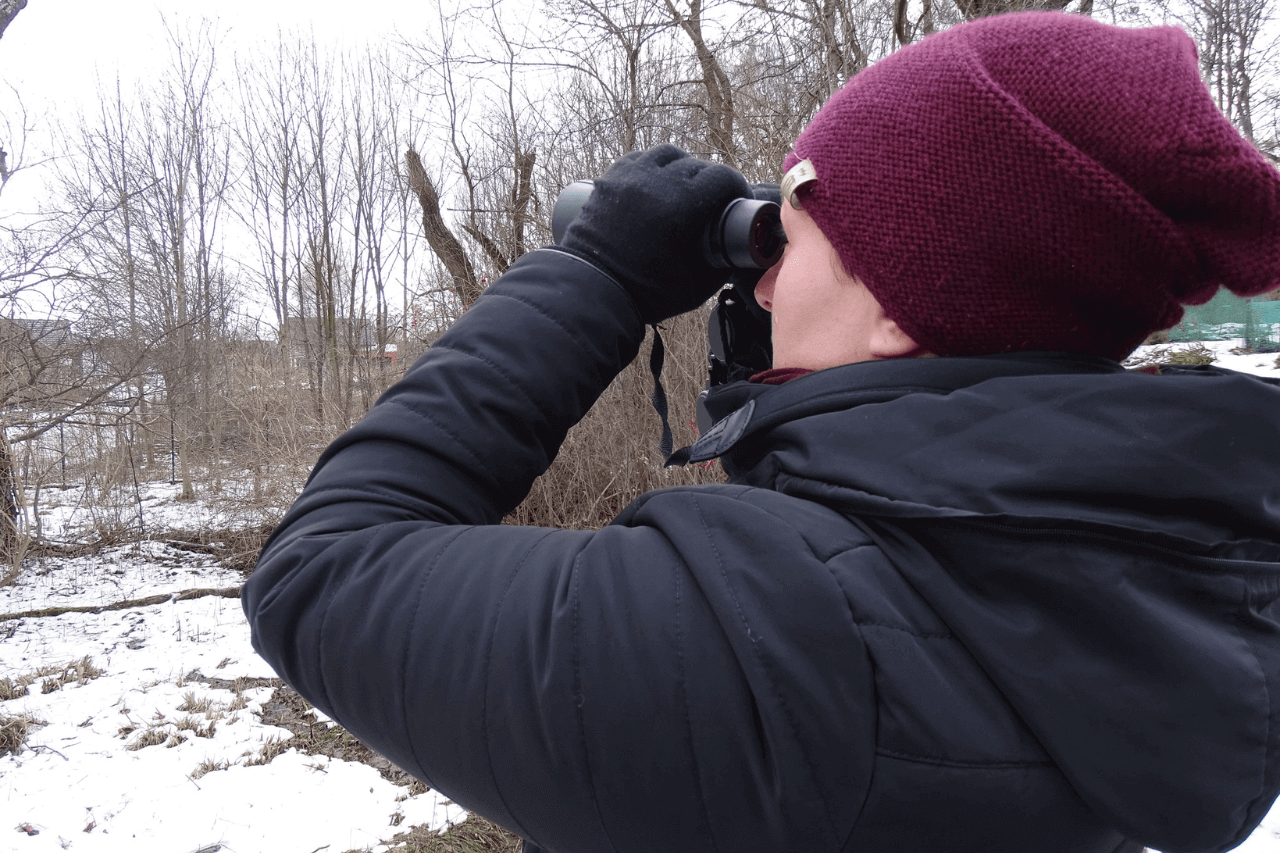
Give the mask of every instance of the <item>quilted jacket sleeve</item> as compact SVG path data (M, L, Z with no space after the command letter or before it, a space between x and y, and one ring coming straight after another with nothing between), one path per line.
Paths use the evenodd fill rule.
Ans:
M497 526L551 462L566 434L637 351L644 329L629 297L615 282L572 255L542 249L519 260L355 426L325 450L301 495L271 538L241 596L256 650L302 695L393 761L468 806L515 829L526 829L504 802L495 776L536 772L568 813L588 814L591 803L574 802L574 791L588 793L576 755L558 744L559 731L536 732L539 720L573 720L572 654L563 645L572 638L570 596L575 560L592 539L591 533ZM490 754L489 746L507 739L487 729L500 720L528 720L534 729L519 755ZM498 624L505 599L518 595L524 624ZM592 847L602 840L590 825L581 827Z
M807 572L761 570L809 550L792 528L722 491L698 489L652 493L628 512L626 521L592 533L499 525L550 462L567 432L638 349L644 329L628 296L610 279L575 257L542 249L520 259L357 425L324 452L302 494L267 545L242 595L256 650L300 693L379 752L463 805L558 853L659 850L838 850L866 787L868 749L852 762L847 747L874 730L849 711L871 692L850 617L838 587L820 561ZM734 521L758 533L777 554L764 562L750 558L759 548L740 541L727 553L708 533ZM835 681L810 677L814 654L851 674ZM840 707L841 727L802 723L808 715L828 716ZM802 617L802 635L780 625Z

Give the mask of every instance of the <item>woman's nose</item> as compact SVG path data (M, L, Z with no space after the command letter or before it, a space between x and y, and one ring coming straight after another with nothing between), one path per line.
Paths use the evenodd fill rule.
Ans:
M776 280L781 266L781 261L767 270L755 287L754 296L757 303L762 309L772 312L772 299Z

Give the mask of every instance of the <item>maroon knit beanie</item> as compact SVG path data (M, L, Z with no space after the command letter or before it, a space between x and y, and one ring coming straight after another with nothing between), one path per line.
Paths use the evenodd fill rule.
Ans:
M1280 174L1219 112L1199 76L1195 44L1178 28L1122 29L1065 13L1029 12L986 18L926 38L860 72L822 108L798 139L785 169L807 158L818 179L796 191L796 198L836 249L849 272L861 279L901 328L923 347L941 356L1044 349L1080 352L1122 359L1150 333L1179 323L1183 304L1204 304L1222 285L1244 297L1280 287Z

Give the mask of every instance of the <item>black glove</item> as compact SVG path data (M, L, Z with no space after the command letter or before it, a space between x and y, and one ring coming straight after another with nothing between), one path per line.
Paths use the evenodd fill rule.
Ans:
M767 330L770 320L769 313L759 306L755 300L754 290L766 270L735 270L728 280L740 294L747 310ZM751 189L755 199L761 201L771 201L781 206L782 202L779 184L774 183L751 184Z
M733 199L752 197L751 189L743 177L732 168L692 158L673 145L662 145L645 152L631 152L614 163L602 178L596 180L590 197L561 239L560 247L586 259L613 276L628 290L645 323L655 323L698 307L725 283L724 271L710 267L703 255L703 239L709 225Z

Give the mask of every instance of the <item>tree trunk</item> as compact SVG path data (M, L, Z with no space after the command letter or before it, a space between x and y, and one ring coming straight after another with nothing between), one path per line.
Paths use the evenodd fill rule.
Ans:
M471 263L461 245L445 223L440 210L438 194L422 166L419 154L412 148L408 148L405 154L409 185L418 197L422 210L423 226L429 245L445 266L453 280L455 291L465 306L470 306L482 292Z
M671 0L665 0L674 22L680 26L690 38L702 75L702 80L707 97L708 141L714 152L718 154L727 165L737 168L738 162L736 146L733 135L735 111L731 84L727 75L703 37L701 29L701 0L691 0L689 15L683 15Z
M2 36L7 27L22 9L26 7L28 0L0 0L0 36Z
M11 449L0 424L0 553L7 554L14 553L17 545L18 523L17 481Z

